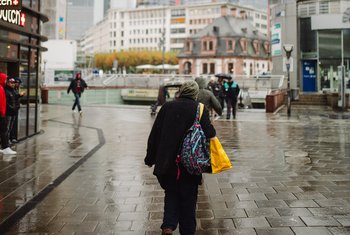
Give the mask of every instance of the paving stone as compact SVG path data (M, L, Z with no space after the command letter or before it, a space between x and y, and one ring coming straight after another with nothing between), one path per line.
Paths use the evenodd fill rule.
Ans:
M274 193L276 194L265 193L266 197L270 200L278 199L283 200L291 200L298 199L291 193Z
M279 216L279 215L276 210L277 209L271 208L254 208L250 209L245 209L246 213L247 213L248 217L260 217L275 216Z
M282 200L263 200L261 201L256 201L257 206L260 208L273 207L271 208L287 207L289 206Z
M268 200L264 193L251 193L249 194L239 194L237 195L240 201L241 199L241 201L248 200Z
M211 220L200 220L200 225L203 230L212 229L226 229L231 230L235 228L234 224L232 219L215 219Z
M276 208L277 212L282 216L312 216L312 214L308 209L304 208Z
M235 218L248 217L243 209L239 209L235 208L234 209L218 210L214 210L214 214L215 218L219 219L226 218Z
M321 227L292 227L293 232L294 230L295 235L332 235L332 234L327 228Z
M333 216L333 218L337 220L343 227L350 227L350 215L346 215L348 216Z
M289 207L307 207L305 208L314 207L321 207L313 200L285 200L286 204L288 204Z
M315 216L309 217L301 216L300 218L302 219L307 226L340 226L340 223L339 223L334 219L330 216Z
M246 228L248 229L237 229L227 230L219 229L219 234L222 235L256 235L256 234L255 230L251 228Z
M295 216L282 216L280 217L266 217L272 228L273 227L292 227L301 226L305 226L305 224L301 221L299 217Z
M337 227L329 227L328 230L334 235L349 235L350 233L350 229L349 227L345 228Z
M256 228L256 231L258 235L279 235L283 234L284 235L294 235L293 231L289 228Z
M256 217L254 218L246 218L234 219L234 222L237 228L258 228L265 227L263 228L270 227L269 223L267 221L264 217Z

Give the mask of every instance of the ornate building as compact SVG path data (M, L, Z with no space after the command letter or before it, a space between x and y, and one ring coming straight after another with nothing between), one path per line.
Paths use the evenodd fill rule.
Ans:
M179 73L200 75L204 74L231 73L235 75L253 75L270 71L271 64L270 55L270 44L267 37L256 29L247 18L243 12L240 12L240 17L230 16L223 16L217 19L193 36L186 39L184 48L178 56L179 60L180 69Z

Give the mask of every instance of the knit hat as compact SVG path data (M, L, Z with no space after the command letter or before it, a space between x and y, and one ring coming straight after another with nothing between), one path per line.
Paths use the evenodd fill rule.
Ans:
M199 92L199 88L197 83L194 81L187 81L180 87L179 91L180 95L180 97L192 98L190 99L196 100L198 96Z

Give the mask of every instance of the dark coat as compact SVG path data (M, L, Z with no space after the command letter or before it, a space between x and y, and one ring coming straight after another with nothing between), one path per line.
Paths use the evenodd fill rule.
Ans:
M177 168L175 161L186 132L192 125L195 119L198 103L198 102L188 98L178 98L177 100L166 102L162 107L158 114L148 139L147 154L144 160L146 165L150 166L155 165L153 174L159 177L171 177L176 178ZM215 136L216 132L210 121L208 111L205 107L201 118L200 123L205 134L208 139ZM184 169L181 172L182 175L187 175Z
M214 95L212 92L206 89L207 85L207 83L204 78L196 78L195 80L197 83L199 87L199 90L198 101L204 104L207 109L214 109L215 112L219 115L223 114L222 113L222 109L221 105L219 101Z
M74 94L77 93L77 80L79 79L75 79L71 81L70 85L67 90L68 95L70 91L71 89ZM86 83L83 79L80 79L80 93L83 93L85 88L87 88L88 87Z
M19 95L15 90L15 89L8 86L5 87L6 99L6 116L15 116L18 114L19 106Z

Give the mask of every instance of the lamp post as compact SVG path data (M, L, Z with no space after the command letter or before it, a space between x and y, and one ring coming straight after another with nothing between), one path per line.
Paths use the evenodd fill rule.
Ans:
M288 97L287 104L287 112L289 118L291 115L291 97L290 80L290 73L291 63L293 63L293 61L291 59L291 54L293 50L293 45L289 44L284 44L286 45L283 45L284 50L286 53L286 57L287 57L285 61L286 68L287 72L288 85L287 86L287 93Z

